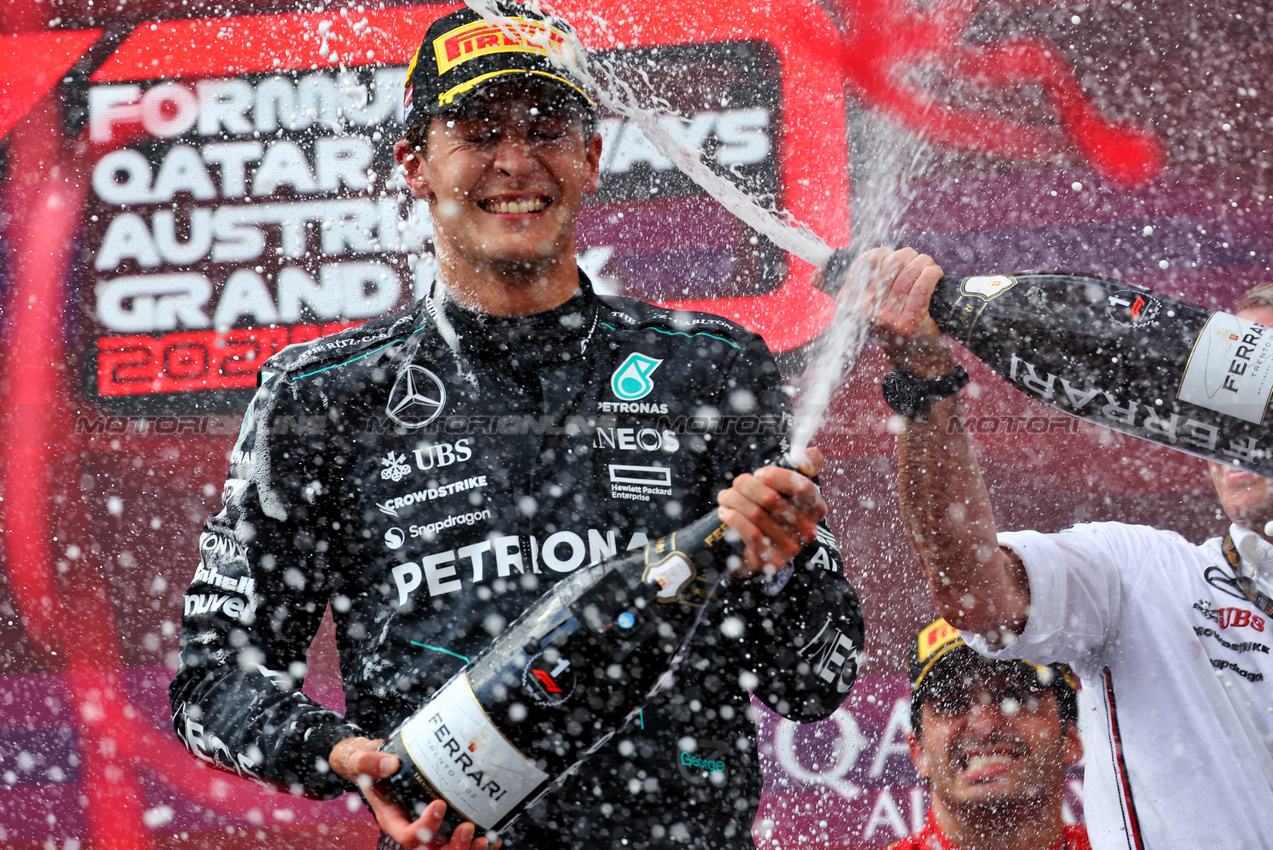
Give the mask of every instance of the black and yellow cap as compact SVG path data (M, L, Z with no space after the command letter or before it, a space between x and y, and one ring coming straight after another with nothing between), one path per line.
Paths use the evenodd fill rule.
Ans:
M920 629L910 648L909 659L909 673L912 695L917 695L932 672L945 659L953 653L976 653L965 641L959 631L941 618ZM1077 682L1070 668L1062 663L1045 666L1034 665L1023 660L1009 663L1021 663L1037 672L1043 681L1058 683L1072 692L1077 689Z
M580 72L585 54L572 28L564 21L546 16L524 5L502 1L496 5L503 17L489 21L467 7L437 20L428 28L424 40L408 68L404 92L405 123L409 128L423 123L428 116L441 114L484 86L518 75L532 75L561 85L587 109L595 109L595 104L587 94Z

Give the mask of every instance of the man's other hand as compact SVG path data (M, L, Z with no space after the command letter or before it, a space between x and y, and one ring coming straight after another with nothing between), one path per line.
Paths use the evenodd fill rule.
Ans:
M344 778L357 784L368 802L381 829L404 848L431 848L435 850L486 850L488 843L485 837L474 838L476 829L472 823L466 822L458 826L448 839L438 834L446 812L446 804L438 799L427 806L420 818L412 822L401 809L381 794L374 786L375 781L394 775L400 767L398 757L377 750L383 741L364 738L346 738L335 744L329 756L329 763L334 771ZM503 842L497 841L494 848L498 848Z
M920 254L910 247L892 251L882 247L865 252L855 260L839 297L842 302L853 298L853 308L870 318L872 334L895 367L926 378L935 378L947 373L953 365L948 345L929 313L930 300L943 272L930 256Z
M763 571L772 573L780 569L806 545L815 539L817 525L827 514L827 504L811 478L817 475L823 463L823 455L819 449L810 446L799 465L800 472L774 466L736 476L731 487L718 493L720 519L741 536L746 546L741 565L729 572L736 578L746 578Z

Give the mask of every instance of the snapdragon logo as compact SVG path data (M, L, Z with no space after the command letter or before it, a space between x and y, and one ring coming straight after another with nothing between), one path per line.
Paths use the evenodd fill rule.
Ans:
M402 530L396 527L392 527L384 533L384 539L386 547L391 550L397 550L404 544L405 538Z
M635 352L628 356L612 375L611 385L615 396L624 401L634 401L643 398L653 390L654 385L650 376L663 361Z

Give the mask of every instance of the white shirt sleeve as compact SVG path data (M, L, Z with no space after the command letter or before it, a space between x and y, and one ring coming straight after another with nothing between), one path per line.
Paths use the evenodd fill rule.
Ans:
M1000 544L1013 550L1021 558L1027 572L1031 600L1025 629L1020 636L1003 646L991 645L983 636L964 632L968 644L984 655L996 658L1024 658L1032 663L1074 662L1087 658L1097 658L1117 637L1125 606L1142 580L1145 564L1162 544L1162 532L1152 528L1114 523L1095 523L1076 526L1054 535L1030 531L1003 533L998 536Z

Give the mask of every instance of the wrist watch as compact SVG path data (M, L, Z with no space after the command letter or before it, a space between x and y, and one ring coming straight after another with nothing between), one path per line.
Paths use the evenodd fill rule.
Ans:
M885 401L892 410L909 419L914 419L934 403L955 393L968 384L970 380L968 373L961 365L956 365L954 369L943 377L933 380L924 379L905 371L897 370L886 375L882 382L882 391Z

